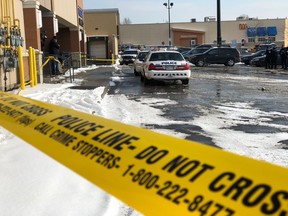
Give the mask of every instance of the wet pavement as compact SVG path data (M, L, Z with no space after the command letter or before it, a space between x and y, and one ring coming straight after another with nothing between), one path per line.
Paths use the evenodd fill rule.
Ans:
M156 122L154 125L144 125L148 128L163 129L171 129L175 131L189 135L186 139L195 141L210 145L215 145L210 137L205 135L200 127L195 125L189 124L193 119L202 115L206 109L208 110L213 106L225 103L249 103L253 108L268 112L288 113L288 72L280 69L274 70L270 70L242 65L236 65L233 67L217 66L219 65L201 68L195 67L191 67L192 73L188 86L181 85L181 82L155 82L150 85L145 85L140 81L140 77L136 77L133 72L133 67L126 66L110 67L100 67L94 70L89 71L77 75L79 78L84 79L82 85L74 88L83 89L92 89L101 86L106 86L107 94L124 94L132 100L139 100L144 97L157 99L168 99L178 102L163 107L164 117L176 121L183 122L183 124L158 125ZM275 127L258 125L237 124L231 129L242 131L248 133L275 133L282 129ZM287 125L287 115L270 116L274 125ZM288 140L282 140L283 148L287 148L288 144Z

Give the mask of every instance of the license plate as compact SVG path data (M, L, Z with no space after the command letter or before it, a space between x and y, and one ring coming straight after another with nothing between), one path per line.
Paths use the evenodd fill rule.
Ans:
M174 66L166 66L165 69L168 70L174 70Z

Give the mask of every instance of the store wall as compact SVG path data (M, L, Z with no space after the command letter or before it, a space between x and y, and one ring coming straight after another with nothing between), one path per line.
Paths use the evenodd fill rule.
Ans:
M276 36L276 42L279 44L285 42L288 46L287 39L288 32L287 27L287 19L267 19L263 20L226 21L221 21L221 32L222 40L228 43L236 40L239 45L244 38L247 42L247 30L239 27L240 24L245 24L249 27L257 27L262 26L266 27L271 26L276 26L278 33ZM168 41L168 27L167 23L162 23L160 24L130 24L120 25L120 42L123 43L144 44L153 45L157 44L160 45L163 40L167 45ZM177 46L181 45L178 40L177 35L182 28L182 34L188 31L203 32L205 36L202 43L213 43L217 41L217 21L211 21L209 22L195 22L175 23L171 23L172 35L172 44ZM177 29L177 31L173 32L173 29ZM258 41L256 40L255 44L258 44ZM254 44L247 44L252 46Z
M51 0L38 0L42 7L43 7L51 11L52 9L52 7Z
M119 17L118 10L114 9L116 10L110 9L112 10L106 9L108 10L85 10L84 13L85 29L87 36L96 35L110 35L114 34L116 35L118 34L117 30L119 25Z
M78 26L78 20L77 7L77 3L76 1L66 0L54 0L54 9L57 16L59 16L67 22L68 22L75 26Z
M163 41L165 45L168 45L168 32L168 25L162 24L123 24L125 25L120 25L120 45L123 44L127 44L132 43L130 44L151 45L161 45Z

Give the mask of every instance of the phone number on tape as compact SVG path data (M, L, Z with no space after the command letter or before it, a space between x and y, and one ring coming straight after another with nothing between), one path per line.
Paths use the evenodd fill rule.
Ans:
M223 205L212 200L205 200L204 195L198 195L190 199L189 196L189 189L181 187L179 184L175 184L171 181L165 181L164 183L160 183L160 177L144 169L134 171L134 164L130 164L123 174L123 176L127 176L131 177L132 182L137 183L141 186L145 187L147 189L156 189L156 194L178 205L183 203L188 206L188 211L193 212L198 211L200 216L205 216L203 215L212 216L230 216L234 215L235 211L229 208L227 208Z

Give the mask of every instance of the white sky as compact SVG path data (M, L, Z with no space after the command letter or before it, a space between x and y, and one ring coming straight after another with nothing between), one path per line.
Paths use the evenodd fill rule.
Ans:
M129 18L133 24L140 23L159 23L168 22L168 11L162 4L169 1L167 0L125 0L109 0L103 1L87 0L83 0L84 5L84 9L99 9L118 8L120 13L120 21L122 22L124 18ZM244 14L250 17L257 17L260 19L265 19L286 18L288 15L288 5L287 0L240 0L242 1L221 0L221 20L234 20L239 16ZM171 10L171 22L190 22L191 18L196 18L197 21L203 21L205 16L217 16L217 0L206 0L202 1L196 0L185 0L177 1L170 0L174 5Z
M0 126L0 215L7 216L120 216L128 215L137 216L142 215L129 207L81 177L13 135ZM211 137L216 144L225 150L230 151L282 166L288 167L287 151L276 146L278 142L288 138L286 133L282 132L275 133L247 134L229 129L231 125L239 124L260 125L278 128L287 132L288 126L282 125L273 125L270 120L271 116L288 117L288 113L273 113L256 110L248 103L228 103L213 107L203 115L193 120L190 124L201 126L205 134ZM67 88L82 81L77 79L73 84L41 84L33 88L27 87L20 95L42 101L67 107L88 113L101 116L137 126L158 122L162 125L177 124L183 123L164 118L162 109L165 104L177 103L169 99L164 99L155 103L155 99L146 97L135 101L128 98L124 95L106 95L102 98L105 87L100 87L93 90L78 90ZM160 129L159 133L165 133L182 138L188 135ZM111 86L116 82L121 82L121 78L111 75ZM87 71L94 68L78 69L78 71Z

